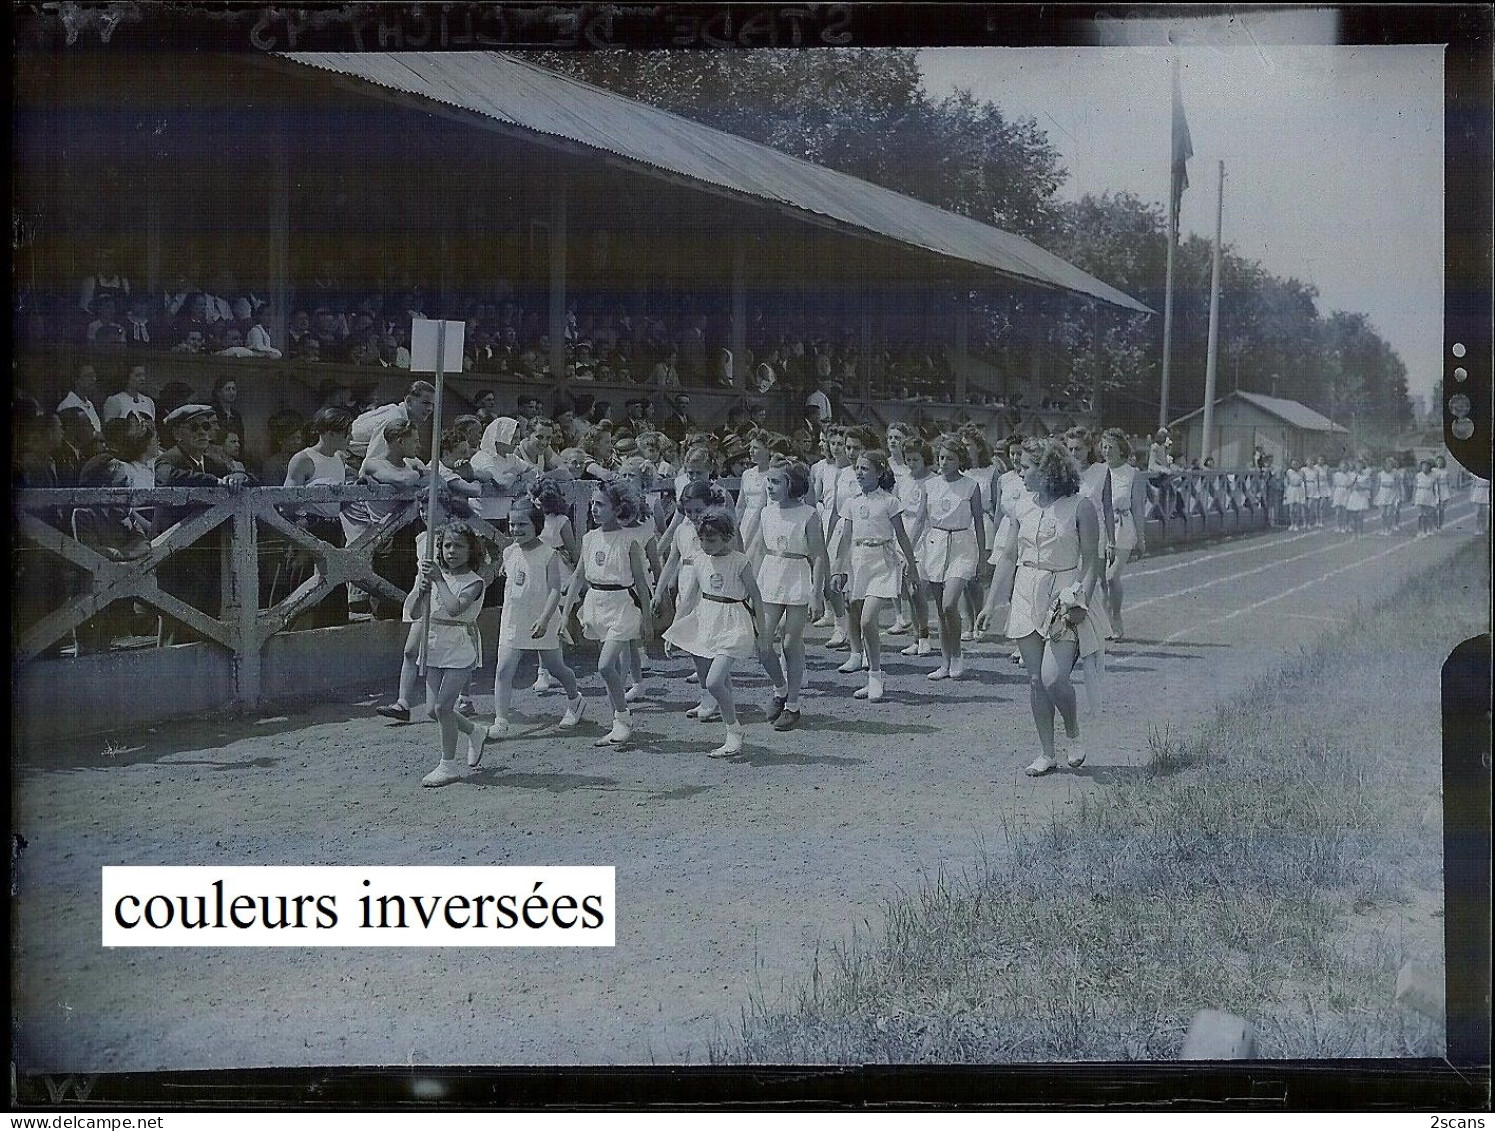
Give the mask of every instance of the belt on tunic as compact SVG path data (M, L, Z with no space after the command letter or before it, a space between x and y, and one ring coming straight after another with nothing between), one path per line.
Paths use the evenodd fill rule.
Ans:
M720 595L702 592L701 596L706 600L726 604L741 604L753 618L753 629L756 638L758 627L756 614L751 603L745 598L732 598Z
M974 534L974 527L970 526L964 526L960 528L946 528L935 525L927 528L929 532L936 532L951 535L964 532L970 532Z
M480 665L482 654L481 638L476 622L431 616L431 625L438 625L461 628L466 630L466 634L474 648ZM428 645L428 641L423 643L423 650L422 654L424 657L424 648Z
M1028 568L1051 573L1068 572L1072 570L1078 569L1078 563L1072 565L1059 567L1053 566L1042 565L1038 563L1029 561L1019 561L1019 566L1023 568Z
M588 586L593 589L612 592L627 591L634 603L642 612L643 606L638 594L632 585L627 585L611 583L592 582L588 581Z
M859 546L876 547L885 546L893 544L894 539L853 539L853 544Z
M773 556L777 556L783 558L796 560L811 561L810 555L806 554L775 550L776 549L767 549L766 554Z

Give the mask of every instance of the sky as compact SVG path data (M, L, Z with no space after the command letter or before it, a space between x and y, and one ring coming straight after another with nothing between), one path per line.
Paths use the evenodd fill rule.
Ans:
M1075 48L970 48L920 51L925 88L937 96L961 86L998 105L1007 117L1032 117L1045 129L1069 174L1062 198L1126 189L1149 201L1166 202L1170 147L1171 57L1176 49L1181 62L1181 88L1194 151L1180 214L1181 231L1214 238L1218 161L1225 161L1224 243L1280 276L1297 278L1318 287L1321 311L1362 311L1407 364L1411 393L1429 395L1442 366L1443 215L1443 48L1437 45L1361 46L1304 45L1290 28L1274 42L1260 29L1233 27L1218 35L1176 36L1173 50L1154 28L1146 45Z

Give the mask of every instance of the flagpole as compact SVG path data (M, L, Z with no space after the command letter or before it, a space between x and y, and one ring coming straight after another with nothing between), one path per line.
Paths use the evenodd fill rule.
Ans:
M1211 292L1209 312L1206 378L1203 417L1203 431L1201 449L1201 466L1212 453L1213 445L1213 421L1217 373L1217 358L1220 278L1222 253L1221 244L1222 231L1224 166L1223 160L1219 162L1219 181L1217 195L1217 219L1212 261Z
M426 560L435 561L435 553L442 409L444 382L444 359L447 324L444 318L438 323L435 370L435 390L432 421L432 441L427 500L427 528L425 542ZM428 649L434 599L434 588L428 591L424 614L418 670L424 676L426 669L426 654Z
M1164 322L1162 356L1161 397L1159 415L1159 429L1167 428L1170 385L1174 298L1175 249L1177 228L1176 195L1172 188L1172 174L1170 173L1169 209L1165 283Z

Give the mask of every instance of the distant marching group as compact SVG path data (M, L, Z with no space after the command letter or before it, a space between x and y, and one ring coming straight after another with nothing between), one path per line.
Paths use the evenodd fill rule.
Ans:
M1403 506L1416 507L1416 538L1426 538L1444 529L1446 509L1453 496L1453 477L1445 456L1422 460L1415 471L1400 466L1394 457L1388 457L1378 471L1366 459L1344 460L1333 469L1323 457L1312 463L1293 459L1285 472L1283 498L1292 532L1326 526L1332 516L1337 533L1363 537L1367 514L1379 511L1381 535L1390 537L1402 529ZM1488 527L1489 481L1474 477L1470 490L1470 501L1475 505L1481 532Z
M509 737L516 672L526 652L539 659L534 691L564 690L563 734L581 723L589 706L563 654L579 633L597 644L612 726L595 746L626 746L634 737L633 705L646 698L647 644L656 637L693 659L700 700L684 714L697 723L721 722L726 734L710 757L741 755L745 738L732 677L743 664L760 664L772 686L766 720L775 732L793 731L801 719L808 625L833 629L824 647L848 652L839 672L865 675L852 697L873 705L885 699L883 614L892 610L891 634L912 636L902 655L930 658L929 682L965 678L964 645L1000 631L1027 672L1040 753L1024 770L1035 777L1058 769L1056 714L1068 741L1063 764L1078 769L1088 757L1072 670L1082 665L1086 726L1099 712L1106 643L1120 639L1128 561L1145 552L1146 472L1136 466L1124 432L1074 429L1060 437L1010 437L998 455L974 426L928 438L897 422L881 434L867 427L829 427L814 464L794 439L760 430L723 438L696 436L675 466L661 456L669 447L655 432L608 439L606 449L559 446L550 421L501 417L489 423L475 446L456 429L443 435L451 464L485 462L504 499L442 464L443 501L433 561L419 540L419 574L402 610L409 625L397 701L378 712L408 722L423 669L427 709L441 725L441 760L422 780L429 787L458 781L481 763L486 744ZM1373 498L1393 530L1402 491L1361 467L1331 473L1320 464L1288 470L1285 500L1295 529L1323 523L1332 507L1343 529L1357 531ZM464 710L467 684L486 653L477 620L486 600L482 570L494 545L453 512L460 495L505 533L498 549L505 584L497 640L494 722L486 726ZM404 476L419 471L409 423L395 420L386 444L370 446L363 474L383 482L382 463ZM1420 535L1441 523L1443 497L1434 470L1426 464L1414 483ZM591 481L588 530L573 530L567 490L579 479ZM740 480L735 496L716 481L720 471Z

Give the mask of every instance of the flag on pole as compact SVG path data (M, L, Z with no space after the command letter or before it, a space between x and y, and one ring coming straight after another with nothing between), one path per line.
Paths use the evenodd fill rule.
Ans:
M1192 143L1181 95L1179 59L1175 58L1173 69L1172 98L1172 156L1171 201L1175 228L1173 235L1176 240L1182 193L1189 187L1186 162L1193 156Z

